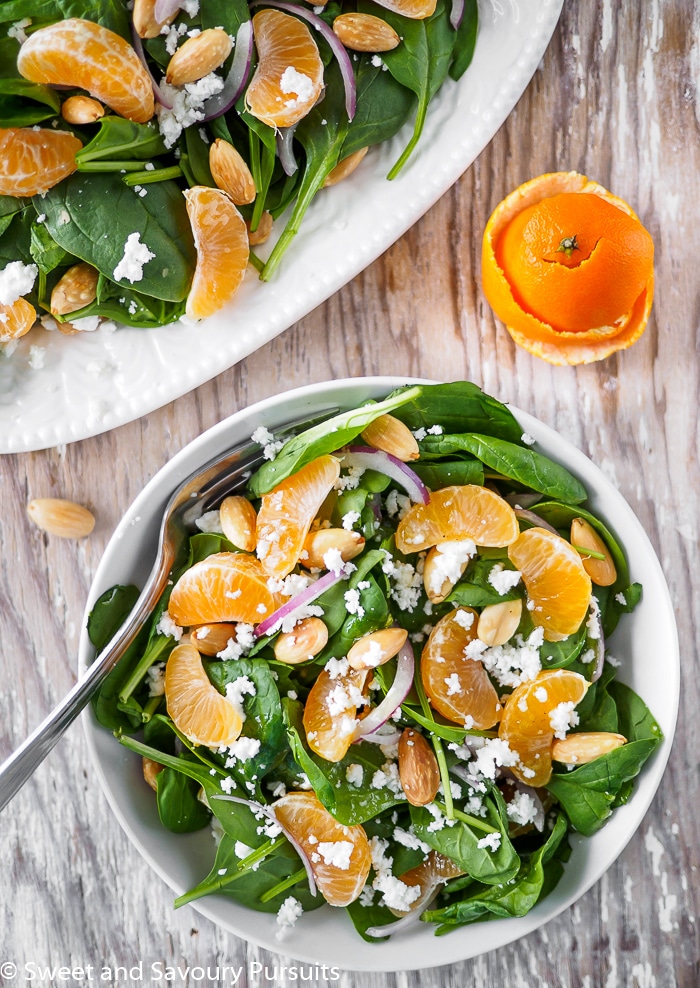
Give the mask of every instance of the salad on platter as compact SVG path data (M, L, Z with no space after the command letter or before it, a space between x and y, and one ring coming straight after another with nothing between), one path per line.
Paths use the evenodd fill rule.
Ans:
M93 702L96 720L143 760L144 786L151 785L162 826L177 834L212 828L212 870L175 901L178 906L213 893L276 916L282 935L304 913L326 904L345 908L358 933L369 942L396 935L422 919L441 934L475 921L525 915L556 886L564 871L573 834L592 836L631 795L636 777L663 736L641 697L615 677L619 662L607 650L608 639L641 599L641 586L631 580L623 548L601 518L586 507L587 490L566 468L541 453L508 408L469 382L401 387L386 397L340 413L282 442L261 426L253 435L265 459L240 491L200 518L150 619ZM101 595L89 616L89 638L99 652L131 611L139 590L120 584Z
M105 320L136 327L159 327L185 316L197 320L213 314L235 295L251 262L264 280L272 277L315 195L351 174L371 146L387 141L412 120L413 132L387 177L396 177L419 140L431 101L447 78L460 79L472 59L477 33L477 0L334 0L315 6L291 0L51 0L4 0L0 5L0 344L11 345L37 322L70 333L94 329ZM263 261L254 249L270 237L274 222L284 215L284 225Z

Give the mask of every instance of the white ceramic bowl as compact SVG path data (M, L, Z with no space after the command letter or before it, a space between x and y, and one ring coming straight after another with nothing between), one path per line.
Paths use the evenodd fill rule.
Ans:
M221 897L207 897L192 907L224 929L261 946L304 961L355 970L388 971L423 968L460 961L507 944L546 923L586 892L614 862L638 827L658 787L669 754L676 720L679 690L679 652L673 609L662 571L646 533L625 500L590 460L548 427L524 412L513 409L524 430L536 438L539 448L578 476L588 489L591 508L603 516L627 550L632 577L644 585L643 600L632 615L624 617L611 642L612 651L621 661L620 677L648 702L666 738L646 765L628 804L617 809L603 829L591 839L573 837L573 851L560 884L523 919L496 920L459 929L436 941L432 927L423 923L386 942L370 945L359 938L345 912L326 906L301 918L289 940L277 942L275 916L252 911ZM248 437L261 423L273 431L284 422L335 407L350 408L369 398L379 398L410 380L380 376L317 384L275 396L234 414L190 443L153 478L130 507L110 541L91 588L83 623L99 595L116 583L142 584L151 567L164 505L176 484L206 461ZM152 792L142 783L140 759L119 745L87 712L84 719L89 746L102 786L119 822L146 861L178 895L194 885L208 872L214 857L214 845L209 830L179 837L161 828ZM90 661L93 651L84 629L80 644L81 669ZM658 655L664 655L664 675L659 675Z

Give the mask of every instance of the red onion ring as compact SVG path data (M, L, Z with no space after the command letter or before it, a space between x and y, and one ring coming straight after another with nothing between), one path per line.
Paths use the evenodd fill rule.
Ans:
M517 518L521 519L530 523L536 527L543 528L553 534L560 535L555 528L534 512L520 507L515 507L514 512Z
M507 494L504 499L513 507L525 508L529 508L533 505L542 500L542 495L538 493L526 493L522 494Z
M289 127L281 128L277 131L276 139L277 153L280 163L286 175L291 176L297 171L298 166L293 149L293 142L294 132L296 128L296 124Z
M203 122L208 121L222 115L234 106L246 88L252 64L254 44L252 21L246 21L240 25L236 35L232 64L221 91L208 98L203 104L202 109L204 113Z
M303 608L319 597L328 589L341 580L349 577L351 571L343 570L339 573L330 571L296 595L280 607L254 628L254 637L259 638L277 630L276 626L284 620Z
M356 83L352 63L346 49L332 30L320 17L305 8L279 0L254 0L250 5L251 9L262 5L279 9L306 20L321 34L330 47L338 62L345 89L345 105L348 118L351 122L356 112Z
M225 794L216 794L212 798L224 800L246 805L254 814L261 813L277 825L292 845L299 856L306 871L311 895L316 896L317 892L316 883L310 860L301 846L293 836L281 823L276 816L273 806L269 806L239 797Z
M396 674L392 685L383 699L366 717L360 720L354 734L354 740L364 740L368 734L375 734L400 706L412 687L415 667L415 662L412 644L407 640L398 655Z
M366 741L375 744L391 746L397 744L401 738L402 732L398 730L384 733L380 733L380 728L377 731L364 735L355 742Z
M159 24L164 24L177 13L183 6L181 0L156 0L154 7L153 14L154 20Z
M138 34L132 20L131 29L134 50L149 76L152 85L154 96L158 103L168 110L172 109L172 103L167 100L155 79L148 64L142 40Z
M346 450L343 461L348 465L361 467L365 469L372 469L384 474L392 479L402 486L413 502L427 504L430 499L429 490L415 472L402 461L391 454L373 447L350 445Z
M450 23L455 31L460 27L464 14L465 0L452 0L452 3L450 17Z

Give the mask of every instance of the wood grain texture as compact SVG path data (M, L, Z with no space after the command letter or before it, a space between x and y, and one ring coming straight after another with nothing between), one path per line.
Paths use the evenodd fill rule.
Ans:
M127 506L150 477L196 434L247 403L290 387L326 379L388 372L448 379L469 378L494 395L530 411L585 451L617 485L644 524L663 564L675 605L684 667L679 729L671 760L656 800L637 834L607 875L574 906L538 932L502 950L450 967L392 975L341 975L342 988L546 988L695 988L700 982L697 918L699 890L698 755L700 569L698 565L698 396L700 145L697 89L700 71L700 6L688 0L649 0L645 4L568 0L549 49L519 105L478 161L424 218L364 273L286 333L217 379L138 422L68 448L1 458L0 567L0 757L5 757L73 683L82 606L106 541ZM227 935L189 909L173 912L170 893L127 841L102 796L80 728L73 729L0 820L0 960L46 964L121 964L241 965L258 960L273 967L285 961ZM628 351L586 368L554 368L517 349L485 304L478 281L480 236L492 208L512 187L541 172L572 168L585 172L633 204L656 241L657 287L653 318L642 340ZM29 497L54 495L84 501L99 518L91 538L74 543L46 537L30 526L24 511ZM278 971L278 977L242 975L241 986L298 985Z

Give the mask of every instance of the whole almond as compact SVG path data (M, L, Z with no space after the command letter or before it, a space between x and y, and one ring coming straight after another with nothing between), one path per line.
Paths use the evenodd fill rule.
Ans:
M190 38L175 52L168 65L166 72L166 80L170 85L180 86L197 81L221 66L228 56L232 47L231 37L221 28L209 28Z
M155 12L156 0L134 0L133 11L133 25L139 37L148 39L157 37L161 32L161 28L170 23L178 16L179 10L177 9L164 20L160 22L155 20Z
M215 656L226 649L229 640L236 637L236 628L233 623L220 623L200 625L190 629L190 640L200 653L209 656Z
M608 732L582 732L567 735L565 739L555 739L552 748L552 759L566 764L585 764L624 745L627 739L620 734Z
M601 586L610 586L617 580L617 571L610 552L602 539L588 521L582 518L576 518L571 522L570 539L571 543L581 554L583 566L594 584ZM591 550L605 558L601 559L584 554L586 549Z
M425 558L423 572L423 582L428 599L433 603L440 603L444 601L466 569L473 554L476 550L476 546L469 541L461 542L447 542L431 547Z
M330 187L340 182L354 172L366 155L369 149L368 147L364 147L346 157L335 166L330 172L324 181L323 187Z
M30 501L27 507L28 516L39 528L55 536L69 538L80 538L88 536L93 530L95 525L95 519L92 513L84 506L68 500L52 498L41 498Z
M404 629L397 627L393 627L366 634L352 645L347 654L347 660L351 668L358 670L374 668L384 664L396 655L403 647L407 639L408 632Z
M440 785L440 773L436 757L428 741L420 734L411 728L405 728L399 741L398 762L400 780L408 802L415 806L424 806L433 801Z
M65 315L76 311L90 304L96 299L99 271L83 261L69 268L56 284L51 294L50 307L52 315Z
M80 95L76 95L68 98L61 106L61 115L66 122L76 125L81 125L93 123L97 120L104 116L105 110L101 103L97 100L91 97Z
M256 545L256 530L257 516L253 506L248 499L242 496L229 496L222 502L220 510L220 524L226 538L237 548L247 552L254 552Z
M249 242L250 246L257 246L264 243L269 239L273 226L273 218L270 212L264 211L261 216L257 228L253 231L250 226L250 221L246 219L246 223L249 233Z
M374 15L362 13L343 13L333 20L333 31L345 47L355 51L370 52L379 52L392 50L400 44L400 37L393 27L381 18Z
M242 205L252 203L257 195L253 177L247 164L234 146L225 140L217 138L211 146L209 152L209 164L211 172L217 187L228 193L235 205Z
M361 553L364 547L365 541L360 533L339 528L323 528L309 533L305 539L300 559L304 567L320 569L329 568L324 560L324 556L331 550L337 550L345 563Z
M362 437L367 444L388 453L405 462L419 458L420 452L416 439L406 425L395 417L389 414L383 414L376 419L361 433Z
M296 664L307 661L322 651L328 640L328 629L324 622L318 617L310 617L304 619L297 624L292 631L280 634L275 640L273 647L276 659L287 664Z
M484 607L479 617L477 632L478 638L489 646L496 646L504 644L515 634L521 619L522 611L522 603L521 598L509 601L504 601Z
M143 776L148 785L155 791L157 792L156 776L164 769L164 765L144 756L142 762L142 766Z

